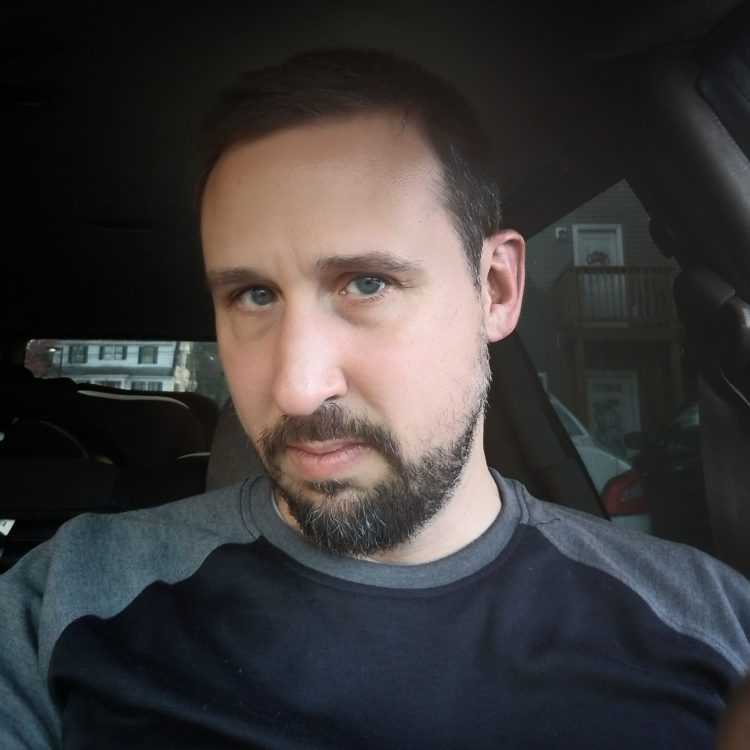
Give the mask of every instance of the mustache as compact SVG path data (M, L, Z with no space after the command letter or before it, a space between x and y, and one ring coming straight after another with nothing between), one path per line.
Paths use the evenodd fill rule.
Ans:
M376 449L391 464L397 466L401 464L400 452L397 440L391 431L364 418L350 413L338 404L332 402L323 404L312 415L290 417L285 415L274 425L262 431L258 440L258 447L261 453L272 466L277 466L280 455L286 445L290 443L338 440L352 440L365 443Z

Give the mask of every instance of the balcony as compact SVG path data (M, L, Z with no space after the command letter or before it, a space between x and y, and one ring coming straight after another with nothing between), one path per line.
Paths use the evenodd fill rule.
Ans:
M672 290L676 269L662 266L587 266L566 268L557 278L553 285L558 317L556 341L562 362L562 398L580 418L589 414L590 378L607 377L629 379L636 384L636 393L649 394L656 402L669 404L668 409L675 409L684 401L682 344L684 335L676 313Z
M621 338L654 338L656 333L660 337L675 338L679 330L672 292L672 285L676 270L667 267L587 266L569 268L562 272L555 282L554 289L561 329L591 328L592 337L601 338L604 329L608 329L608 337ZM599 336L594 330L599 329Z

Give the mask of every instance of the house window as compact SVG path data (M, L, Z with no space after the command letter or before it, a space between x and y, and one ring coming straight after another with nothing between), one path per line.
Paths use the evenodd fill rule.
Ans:
M147 381L143 380L141 381L133 381L131 384L131 390L136 391L163 391L163 381Z
M138 360L139 364L156 364L158 353L158 347L151 345L139 347L139 355Z
M113 345L101 345L99 348L99 360L125 360L127 355L127 346L123 345Z
M71 364L85 364L88 359L88 345L70 345L68 353L68 362Z

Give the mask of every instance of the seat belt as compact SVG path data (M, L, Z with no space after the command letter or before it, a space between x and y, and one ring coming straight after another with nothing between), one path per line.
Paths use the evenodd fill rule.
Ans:
M708 268L692 267L681 272L675 280L675 299L679 315L696 347L701 445L707 506L716 556L750 577L750 306L736 295L733 287Z

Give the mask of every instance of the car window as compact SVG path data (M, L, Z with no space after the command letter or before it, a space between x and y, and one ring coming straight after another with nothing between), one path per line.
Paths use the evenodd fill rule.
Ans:
M550 395L550 400L555 411L566 431L571 438L582 437L586 435L586 431L582 424L573 415L567 408L562 405L558 399Z
M613 520L682 541L694 541L694 536L684 534L685 517L695 505L705 506L700 458L699 429L695 378L684 345L685 337L673 303L672 282L679 269L675 262L661 254L649 234L649 217L627 183L621 180L528 239L526 299L519 330L555 408L580 455ZM682 461L673 460L667 454L682 453ZM687 487L693 500L681 502ZM703 524L704 515L698 514L692 523Z
M195 391L211 397L221 406L227 400L228 391L215 342L193 341L84 340L56 339L35 339L27 342L25 364L37 377L46 378L66 377L80 383L143 392L176 392Z

